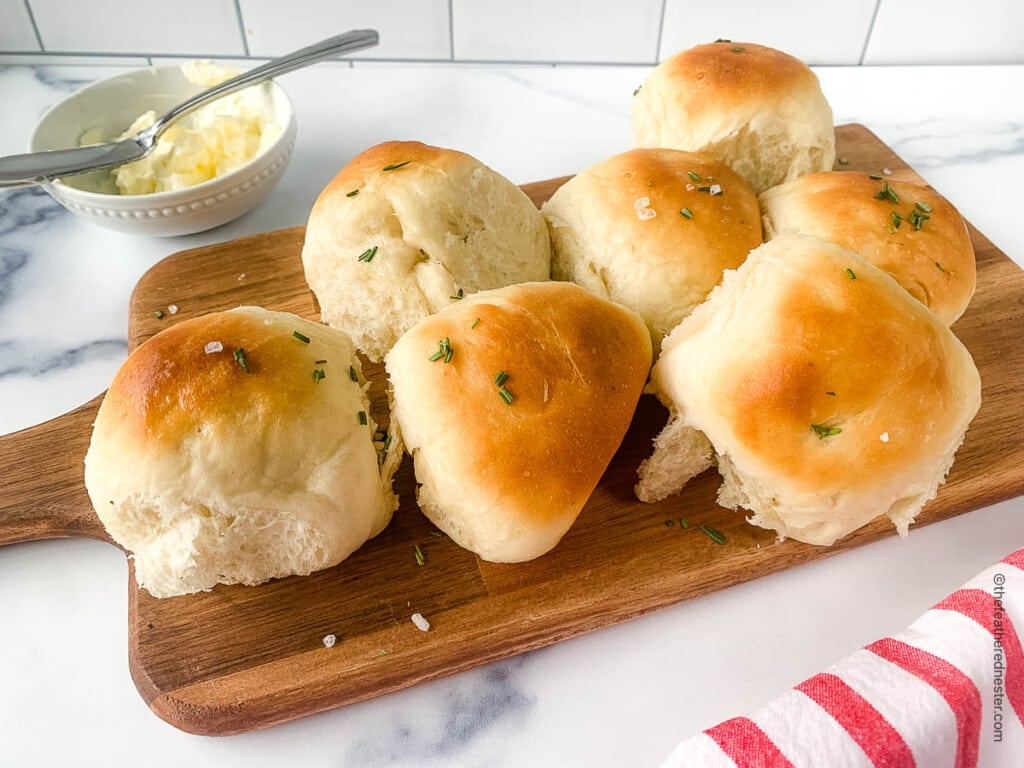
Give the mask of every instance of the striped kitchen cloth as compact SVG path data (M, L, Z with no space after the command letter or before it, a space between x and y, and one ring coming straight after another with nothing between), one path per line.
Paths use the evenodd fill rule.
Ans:
M750 716L729 719L681 742L661 768L741 768L912 768L1024 767L1024 654L1016 627L1024 627L1024 548L991 567L933 607L902 633L876 641L825 671L806 680Z

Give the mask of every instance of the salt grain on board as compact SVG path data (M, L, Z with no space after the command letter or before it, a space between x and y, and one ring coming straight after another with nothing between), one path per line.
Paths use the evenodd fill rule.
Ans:
M424 632L429 631L430 627L429 621L419 613L414 613L411 617L412 621L417 628Z
M336 636L333 634L329 634L324 636L322 640L323 643L326 648L331 648L335 645L336 641Z

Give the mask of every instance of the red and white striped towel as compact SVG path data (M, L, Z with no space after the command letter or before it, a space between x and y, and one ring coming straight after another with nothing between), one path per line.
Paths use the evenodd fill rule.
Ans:
M661 768L790 768L872 768L967 768L972 766L1019 768L1024 765L1024 654L1016 627L1024 627L1024 552L1022 548L982 573L928 611L901 634L879 640L792 689L750 716L730 719L680 743Z

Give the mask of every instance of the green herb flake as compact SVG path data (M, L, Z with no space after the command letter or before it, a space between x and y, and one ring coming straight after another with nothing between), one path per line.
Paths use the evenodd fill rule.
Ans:
M478 316L474 321L471 326L471 329L475 329L480 322L480 318Z
M358 411L358 418L359 424L364 426L368 424L367 415L365 411Z
M325 364L328 362L325 358L320 360L316 360L315 363L317 365Z
M635 97L640 91L642 89L642 85L640 85L635 88L632 95Z
M741 46L734 46L729 50L736 53L740 53L745 51L745 47Z
M919 202L915 202L915 208L923 213L931 213L933 210L932 206L926 203L918 201Z
M453 351L449 337L446 337L439 341L439 349L427 359L432 362L435 362L442 359L446 363L450 363L453 357Z
M693 219L693 212L688 208L685 207L680 210L680 213L684 218L689 219Z
M414 547L415 559L419 566L423 566L425 563L425 557L420 547L417 543Z
M501 398L507 405L511 405L514 399L513 394L504 386L499 386L498 393Z
M829 396L835 397L836 396L836 392L832 391L826 391L825 394Z
M723 546L727 540L725 535L718 530L710 526L703 524L698 524L698 529L710 538L716 543Z
M310 343L310 338L298 331L293 331L293 337L303 343L308 344Z
M820 439L837 435L842 432L841 428L834 426L830 426L819 424L811 424L810 427Z
M323 369L318 368L313 370L313 379L314 383L319 384L325 377L325 373Z
M412 161L404 161L398 163L390 164L383 167L382 170L386 172L396 170L403 167Z
M716 43L732 43L731 39L719 38L714 41Z
M378 250L378 246L374 246L366 250L359 256L357 260L361 262L368 262L372 261Z
M454 295L450 295L450 300L460 300L464 298L464 290L461 288L459 288Z
M872 180L882 180L883 176L876 174L870 174L869 177Z
M432 536L436 538L444 538L444 533L438 530L434 530L430 532L431 536Z
M347 193L346 192L346 197L350 197L349 198L357 196L359 193L359 189L357 188L352 190Z
M883 200L887 199L896 204L900 202L898 194L892 189L887 181L883 181L883 187L879 192L874 195L875 199Z
M378 656L384 656L388 655L388 651L384 649L379 649L378 652Z
M156 319L163 319L164 315L164 311L158 310L153 313Z
M851 268L847 268L846 273L849 279L854 280L858 279L857 278L856 274Z
M503 369L495 376L493 380L495 385L500 387L508 380L509 376Z
M894 227L898 230L902 223L903 217L900 213L896 211L891 211L891 219Z
M245 373L250 373L250 369L249 369L245 351L242 347L235 350L233 355L235 360Z
M353 365L349 365L349 373L350 379L354 382L358 382L358 375Z
M691 180L695 182L700 182L701 178L699 174L692 170L688 171L688 175Z

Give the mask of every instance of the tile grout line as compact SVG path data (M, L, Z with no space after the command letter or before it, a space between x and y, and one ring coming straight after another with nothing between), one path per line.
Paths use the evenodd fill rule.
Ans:
M234 5L242 43L245 57L250 57L251 55L247 37L245 30L245 26L240 3L242 0L234 0Z
M30 0L23 0L24 6L41 52L45 52L46 51L31 5Z
M875 5L867 31L861 53L860 58L858 62L858 66L863 66L867 51L873 32L874 25L875 25L882 0L876 0Z
M662 0L661 10L658 25L656 47L653 59L653 64L657 65L660 57L660 53L662 45L664 26L667 4L668 0Z

